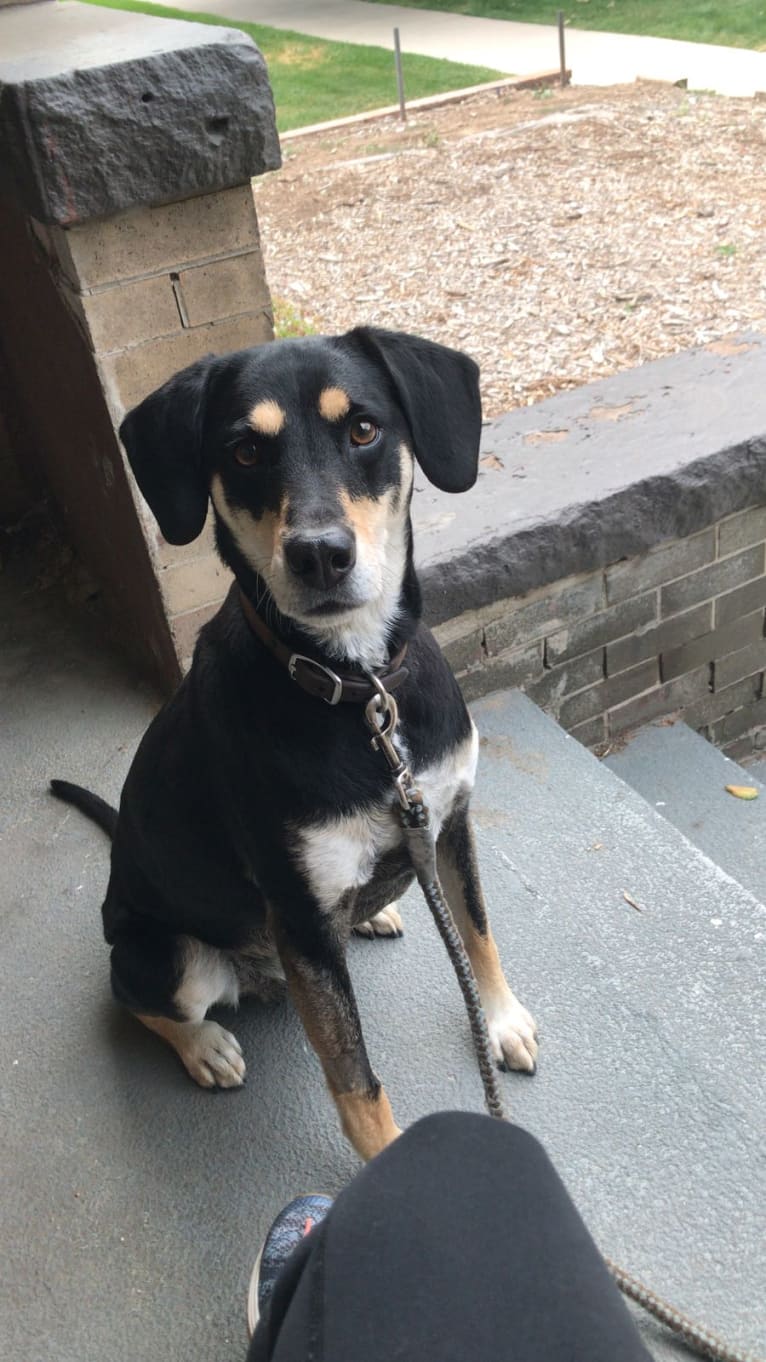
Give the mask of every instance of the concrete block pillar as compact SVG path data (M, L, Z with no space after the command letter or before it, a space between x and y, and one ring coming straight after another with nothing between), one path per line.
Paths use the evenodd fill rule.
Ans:
M43 0L32 8L0 8L0 349L28 446L65 518L73 543L105 590L116 635L165 688L174 685L188 659L199 627L216 609L228 585L208 533L188 548L174 548L164 542L131 477L116 432L124 413L178 369L207 353L241 348L272 338L271 304L264 272L250 177L280 164L273 108L264 62L254 45L239 32Z

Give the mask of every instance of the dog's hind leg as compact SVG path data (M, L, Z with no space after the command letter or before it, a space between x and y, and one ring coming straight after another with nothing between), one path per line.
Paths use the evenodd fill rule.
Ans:
M241 1086L245 1075L245 1065L237 1039L216 1022L206 1019L206 1013L216 1002L237 1003L239 991L234 966L224 953L193 938L183 937L132 934L118 939L112 950L112 988L117 999L127 1005L143 1024L166 1040L176 1051L190 1076L201 1086L228 1088Z
M535 1021L512 992L505 978L490 928L480 881L473 835L466 805L458 805L443 829L437 844L438 872L450 908L461 935L476 978L486 1018L493 1054L500 1066L535 1073L538 1050Z

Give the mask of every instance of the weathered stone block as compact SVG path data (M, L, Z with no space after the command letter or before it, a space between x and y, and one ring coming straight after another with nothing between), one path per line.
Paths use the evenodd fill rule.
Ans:
M766 539L766 506L757 506L746 510L721 522L719 526L719 557L723 557L744 548L755 544Z
M112 215L137 204L162 203L239 184L280 164L272 96L264 59L249 37L236 30L107 11L94 14L80 5L45 4L33 24L27 15L4 14L4 49L0 63L0 160L6 164L6 175L27 212L45 222L69 225Z
M747 678L766 669L766 641L762 638L746 647L730 653L715 662L714 674L715 690L724 689L740 679Z
M570 735L587 747L595 747L606 742L606 717L603 713L594 718L569 729Z
M624 731L683 708L700 697L709 693L709 667L703 667L646 692L610 710L607 717L610 736Z
M763 501L766 472L766 437L753 433L766 431L766 336L746 335L734 360L702 348L680 353L512 412L487 425L482 432L483 453L496 455L491 467L483 466L476 486L456 511L454 499L419 482L414 511L419 522L416 543L429 619L437 622L459 612L605 566L706 531L718 521ZM540 429L566 430L566 440L539 450L531 441ZM623 406L631 414L617 423L594 417L594 411ZM625 590L640 592L642 583L628 580ZM517 477L522 459L524 478Z
M76 294L67 290L68 301L82 313L95 350L101 353L117 351L152 339L174 334L181 330L182 325L171 281L168 275L161 275L109 288L95 293Z
M475 630L468 634L440 644L443 654L449 665L456 674L481 665L487 661L482 644L483 631Z
M638 695L657 685L659 678L658 662L656 658L652 658L632 668L587 689L582 690L563 700L559 708L559 722L569 731L599 713L607 711L631 697Z
M755 743L755 734L751 732L741 737L730 743L726 744L723 748L724 755L734 762L742 763L752 756Z
M658 603L657 591L651 591L643 595L631 598L574 624L548 637L546 641L546 660L551 665L563 662L601 645L624 637L656 620Z
M661 589L660 613L664 618L685 610L699 602L718 595L761 575L764 571L764 546L760 545L722 560L671 583Z
M100 366L116 408L120 405L125 412L130 409L177 371L211 352L221 354L260 343L271 338L271 319L268 313L253 313L201 327L186 329L169 338L159 339L100 359Z
M198 197L157 207L143 207L65 230L55 228L48 234L63 271L75 286L84 289L181 269L188 264L259 249L259 235L251 187L249 183L221 192L201 193Z
M734 710L751 703L759 697L761 688L761 676L757 675L743 679L726 688L715 692L708 691L706 696L690 700L684 714L684 719L691 727L700 728L705 725L714 723ZM686 676L668 684L675 687L681 686L685 681Z
M763 616L761 612L755 612L715 631L699 637L681 647L662 653L662 672L664 680L669 680L685 672L724 656L758 639L763 638Z
M603 649L600 648L553 668L547 669L541 677L527 686L526 691L533 700L543 708L557 714L562 700L564 696L583 689L603 679Z
M271 301L266 282L260 250L180 271L178 281L183 305L189 326L193 326L246 312L270 309Z
M160 583L167 611L170 616L175 616L221 600L227 591L232 579L231 574L214 552L204 556L166 568L160 573Z
M749 702L730 712L711 726L711 740L717 745L722 746L759 727L766 724L766 696L759 699L750 698ZM754 745L751 739L750 746L759 746L758 741Z
M569 731L604 711L605 707L605 684L603 681L587 688L583 689L564 699L560 702L556 716L560 724Z
M714 619L716 628L733 620L740 616L746 615L766 605L766 576L758 578L720 596L714 603Z
M549 633L558 632L570 622L595 613L603 604L603 583L601 572L535 594L531 600L521 599L516 607L509 601L507 612L486 625L485 637L488 653L495 654Z
M634 634L607 646L607 672L610 676L635 665L645 658L659 655L669 647L676 647L703 634L710 634L713 623L713 602L708 602L692 610L677 616L657 627L638 631Z
M653 550L641 559L634 558L606 568L606 585L607 599L610 604L626 599L650 588L659 586L693 571L712 561L715 555L715 530L711 528L686 539L681 539Z
M458 675L458 680L465 699L469 702L493 691L509 687L524 686L528 680L542 672L542 645L539 643L530 648L504 654L490 660L482 666Z

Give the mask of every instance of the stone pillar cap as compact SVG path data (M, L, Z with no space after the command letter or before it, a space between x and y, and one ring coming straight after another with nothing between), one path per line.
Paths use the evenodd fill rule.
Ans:
M0 189L20 199L27 212L41 221L66 227L140 206L156 205L230 187L281 165L273 102L265 61L255 44L239 30L158 18L75 3L46 2L0 9Z

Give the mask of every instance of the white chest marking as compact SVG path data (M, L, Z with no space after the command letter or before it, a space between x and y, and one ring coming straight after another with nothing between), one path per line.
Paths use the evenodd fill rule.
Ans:
M400 845L402 834L396 817L393 788L390 800L347 816L296 829L296 849L299 862L311 889L321 907L329 912L348 890L360 887L369 881L381 856ZM478 754L478 734L472 723L470 737L431 766L414 772L416 785L422 792L429 814L434 837L438 836L459 792L473 788ZM399 746L406 747L406 734Z

